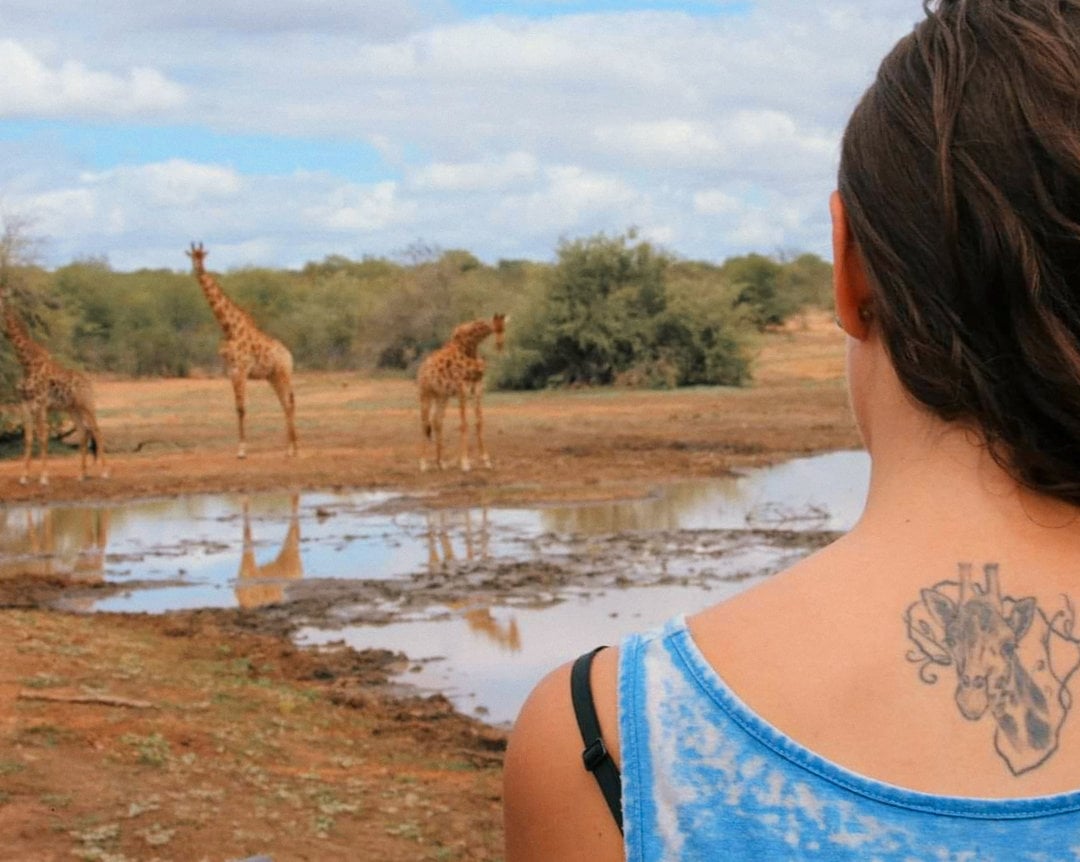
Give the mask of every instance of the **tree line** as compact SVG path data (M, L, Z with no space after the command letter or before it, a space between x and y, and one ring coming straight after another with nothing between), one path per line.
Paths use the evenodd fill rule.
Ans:
M412 371L422 355L444 343L456 323L501 312L510 315L505 356L489 364L490 387L521 389L612 384L655 387L700 384L742 385L750 379L750 350L755 332L780 323L803 307L830 305L831 265L814 255L743 255L718 264L681 259L629 232L562 241L552 263L505 259L488 266L466 250L445 250L417 243L396 259L370 257L358 261L335 255L295 270L243 268L216 274L224 291L250 312L261 328L289 346L298 369ZM192 274L171 269L115 272L105 259L84 259L50 270L5 256L2 261L12 303L34 335L58 359L91 372L125 376L182 376L217 372L220 331ZM0 347L0 401L13 402L19 371L9 347Z

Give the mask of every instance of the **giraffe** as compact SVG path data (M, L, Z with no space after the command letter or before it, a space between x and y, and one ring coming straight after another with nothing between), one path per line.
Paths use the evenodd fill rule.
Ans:
M245 423L246 381L264 379L268 381L280 401L285 414L287 438L287 456L297 455L297 440L294 423L295 401L292 386L293 359L288 349L279 341L260 331L251 316L225 294L216 280L205 270L204 260L208 253L200 242L197 246L193 241L186 253L191 259L194 273L217 321L225 334L219 352L226 364L234 392L239 432L238 459L246 458Z
M417 380L419 390L423 439L420 448L420 470L428 469L427 452L434 436L435 463L439 470L444 468L442 431L444 414L448 400L453 396L458 397L460 418L460 439L459 454L461 471L470 470L466 411L468 398L473 397L475 412L475 431L478 453L484 467L490 468L492 464L484 446L482 434L483 422L481 403L485 362L478 354L479 344L493 334L497 351L503 350L506 316L496 313L491 320L481 319L462 324L455 328L448 342L428 356L420 365Z
M957 683L953 697L962 716L973 723L989 713L995 723L994 748L1016 776L1042 764L1057 748L1059 735L1072 702L1067 683L1080 664L1080 643L1073 634L1074 614L1071 605L1048 620L1033 597L1018 599L1002 596L997 563L984 564L984 584L972 583L970 563L959 564L959 582L943 582L921 592L921 600L908 608L907 619L909 636L922 652L908 658L925 663L920 677L931 684L938 677L925 673L929 664L956 667Z
M249 501L245 495L242 503L243 523L243 548L235 592L240 607L248 608L281 603L284 598L284 581L298 580L303 578L303 563L299 548L300 534L298 511L299 494L293 493L290 497L290 519L288 529L277 556L274 560L261 565L256 560L250 520Z
M70 415L79 432L80 478L85 480L87 476L87 448L91 445L103 479L108 477L103 438L97 422L92 382L87 375L64 366L52 358L46 349L31 338L24 324L10 304L6 295L6 286L0 279L0 310L3 316L4 330L22 370L22 379L17 389L23 406L25 444L21 484L28 484L35 435L39 445L40 485L48 485L47 451L48 447L48 411L53 410L63 411Z

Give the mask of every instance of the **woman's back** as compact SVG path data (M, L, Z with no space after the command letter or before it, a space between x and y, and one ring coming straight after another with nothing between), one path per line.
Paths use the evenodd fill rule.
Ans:
M1080 688L1076 606L1080 601L1080 55L1080 3L1073 0L936 0L924 21L888 55L844 133L838 191L831 199L837 320L848 335L848 382L853 412L873 464L867 505L857 525L839 541L765 583L677 625L664 640L630 638L621 650L601 652L591 678L604 742L624 771L625 845L582 761L566 667L542 681L519 716L506 761L508 859L884 858L928 859L1080 858L1080 718L1072 707Z
M675 620L661 632L629 639L621 649L619 681L623 808L625 813L627 858L637 860L709 859L800 859L859 860L968 859L991 862L1017 859L1019 848L1036 848L1047 859L1072 859L1080 826L1080 792L1026 799L987 800L919 793L853 773L800 744L746 705L706 660L683 620Z

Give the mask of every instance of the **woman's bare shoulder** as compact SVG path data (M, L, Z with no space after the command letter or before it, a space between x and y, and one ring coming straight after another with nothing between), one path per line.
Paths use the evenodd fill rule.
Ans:
M504 815L507 862L530 862L554 859L587 862L623 859L621 836L593 776L585 770L582 758L583 744L573 712L570 691L570 662L549 673L532 691L515 722L508 747L504 771ZM617 650L605 650L598 654L592 673L593 695L606 745L617 752Z

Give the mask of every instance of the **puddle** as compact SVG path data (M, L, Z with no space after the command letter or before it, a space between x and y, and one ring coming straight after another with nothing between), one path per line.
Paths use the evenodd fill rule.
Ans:
M300 627L297 640L314 645L343 640L353 646L398 649L412 659L408 682L448 694L458 708L499 724L511 720L525 694L546 670L578 652L718 601L788 565L852 525L862 510L870 466L864 452L835 452L719 479L671 483L644 499L574 506L425 512L422 500L383 493L326 493L200 496L98 507L0 507L0 577L23 573L58 576L74 583L64 607L82 611L160 612L203 607L252 607L289 602L281 611ZM77 590L79 584L108 584L110 593Z
M341 641L357 649L382 648L402 652L412 660L403 680L424 690L443 692L461 712L475 715L493 724L510 724L531 688L548 671L572 657L601 644L616 643L626 633L653 627L679 612L692 612L729 596L767 576L763 573L743 580L703 584L683 584L617 588L592 591L566 590L557 603L535 606L466 604L460 607L435 607L428 614L385 626L352 626L339 630L304 628L296 635L299 643L315 647Z

